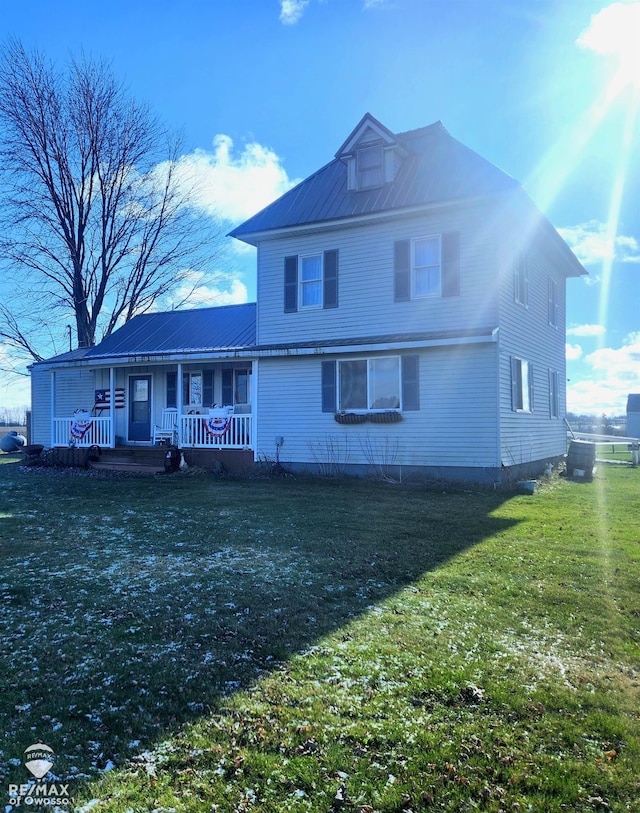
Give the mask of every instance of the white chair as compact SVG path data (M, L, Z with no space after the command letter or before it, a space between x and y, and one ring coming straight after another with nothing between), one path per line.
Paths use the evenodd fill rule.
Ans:
M154 426L153 444L163 443L167 441L174 446L177 442L178 408L167 408L162 411L161 426Z

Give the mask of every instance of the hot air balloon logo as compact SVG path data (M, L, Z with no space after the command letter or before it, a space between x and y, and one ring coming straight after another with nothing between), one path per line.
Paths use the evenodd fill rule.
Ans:
M38 779L42 779L51 768L52 768L55 756L53 750L48 746L42 743L37 743L28 747L25 751L25 767Z

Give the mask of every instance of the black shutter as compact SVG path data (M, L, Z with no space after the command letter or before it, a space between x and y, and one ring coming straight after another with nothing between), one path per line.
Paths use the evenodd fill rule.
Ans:
M234 386L233 388L234 374L232 368L222 369L222 406L234 405Z
M203 407L213 407L214 403L214 370L203 370Z
M297 256L285 257L284 266L284 313L297 311L298 291L298 260Z
M335 412L337 407L336 378L336 361L324 361L322 364L322 412Z
M460 243L459 232L455 231L442 234L441 240L442 250L442 297L457 296L460 294Z
M411 295L410 274L410 240L401 240L394 243L394 295L395 301L402 301L409 300Z
M166 372L166 408L175 408L178 406L177 401L177 372Z
M402 360L402 410L413 411L420 409L419 380L419 355L403 355Z
M324 251L324 271L323 294L323 307L326 309L338 307L338 250Z

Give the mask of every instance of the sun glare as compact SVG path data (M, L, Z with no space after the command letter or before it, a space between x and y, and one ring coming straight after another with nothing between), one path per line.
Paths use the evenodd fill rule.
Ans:
M577 43L580 47L606 57L615 59L614 75L611 83L611 89L615 94L630 86L640 92L640 2L616 2L604 8L592 17L589 25L578 37Z

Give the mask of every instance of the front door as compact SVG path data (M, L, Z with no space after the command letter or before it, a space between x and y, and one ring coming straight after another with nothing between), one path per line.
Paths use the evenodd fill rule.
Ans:
M129 441L150 441L151 437L151 376L131 376L129 380L129 412L128 435Z

